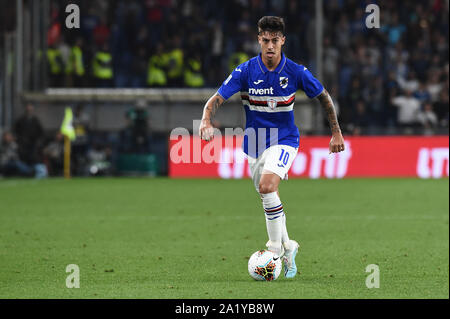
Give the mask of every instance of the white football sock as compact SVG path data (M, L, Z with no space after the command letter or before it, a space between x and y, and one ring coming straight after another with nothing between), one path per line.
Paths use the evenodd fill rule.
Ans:
M285 246L289 245L289 238L286 225L286 216L284 212L282 218L281 216L282 222L282 237L281 239L283 244L286 249L288 249L290 248Z
M279 197L276 191L271 193L261 194L262 203L265 211L267 232L268 233L269 241L267 244L268 249L272 251L281 256L283 250L282 248L283 220L282 218L284 214L282 205Z

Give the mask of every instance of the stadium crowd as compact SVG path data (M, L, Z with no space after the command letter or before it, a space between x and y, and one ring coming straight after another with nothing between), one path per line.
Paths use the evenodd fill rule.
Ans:
M285 17L287 38L284 50L288 57L316 71L315 50L315 17L314 1L266 0L201 1L197 0L95 1L74 1L79 4L83 17L79 31L62 27L65 16L60 14L67 1L52 1L52 22L48 35L49 49L47 53L51 86L100 87L217 87L235 66L258 54L256 22L262 15L279 15ZM431 135L434 127L448 127L449 108L448 103L449 74L448 53L448 0L415 1L376 1L380 8L381 28L367 29L365 7L374 1L356 0L324 0L323 81L340 107L340 120L347 131L353 134L370 134L370 127L425 127Z

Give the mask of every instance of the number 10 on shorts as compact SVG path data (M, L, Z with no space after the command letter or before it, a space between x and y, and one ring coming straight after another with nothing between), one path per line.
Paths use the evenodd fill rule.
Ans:
M286 165L287 165L289 158L289 153L283 149L281 149L281 154L279 158L279 161L283 163L283 168L285 164ZM278 165L281 167L281 166L279 163Z

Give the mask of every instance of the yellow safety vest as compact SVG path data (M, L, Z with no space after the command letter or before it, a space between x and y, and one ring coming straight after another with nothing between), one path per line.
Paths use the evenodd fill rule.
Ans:
M69 61L66 68L66 73L68 74L72 74L72 73L75 69L75 74L78 76L82 76L85 74L85 70L83 62L83 56L81 48L77 46L73 46L71 50L69 57Z
M190 59L187 64L187 67L184 73L184 79L185 85L189 86L190 87L202 87L204 84L204 79L202 74L201 73L201 62L197 60L193 59Z
M48 48L47 52L47 56L51 74L59 74L62 72L64 64L61 53L58 49L50 48Z
M164 55L164 62L167 67L167 74L169 78L176 78L181 76L182 75L183 67L183 53L181 49L175 49L170 52Z
M94 57L93 66L93 76L99 79L112 79L113 77L112 59L112 55L110 53L106 52L97 52Z
M249 57L246 53L242 52L236 52L230 56L229 63L229 72L232 73L235 68L239 65L245 62L249 59Z
M149 59L149 63L147 79L147 84L150 86L165 86L167 83L167 78L165 73L162 67L164 62L163 61L163 57L159 55L154 55Z

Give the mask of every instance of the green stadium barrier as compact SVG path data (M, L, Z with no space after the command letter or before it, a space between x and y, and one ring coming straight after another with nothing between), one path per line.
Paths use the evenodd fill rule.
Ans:
M118 158L117 169L120 174L129 175L139 175L156 176L158 173L158 166L156 156L155 154L120 154Z

